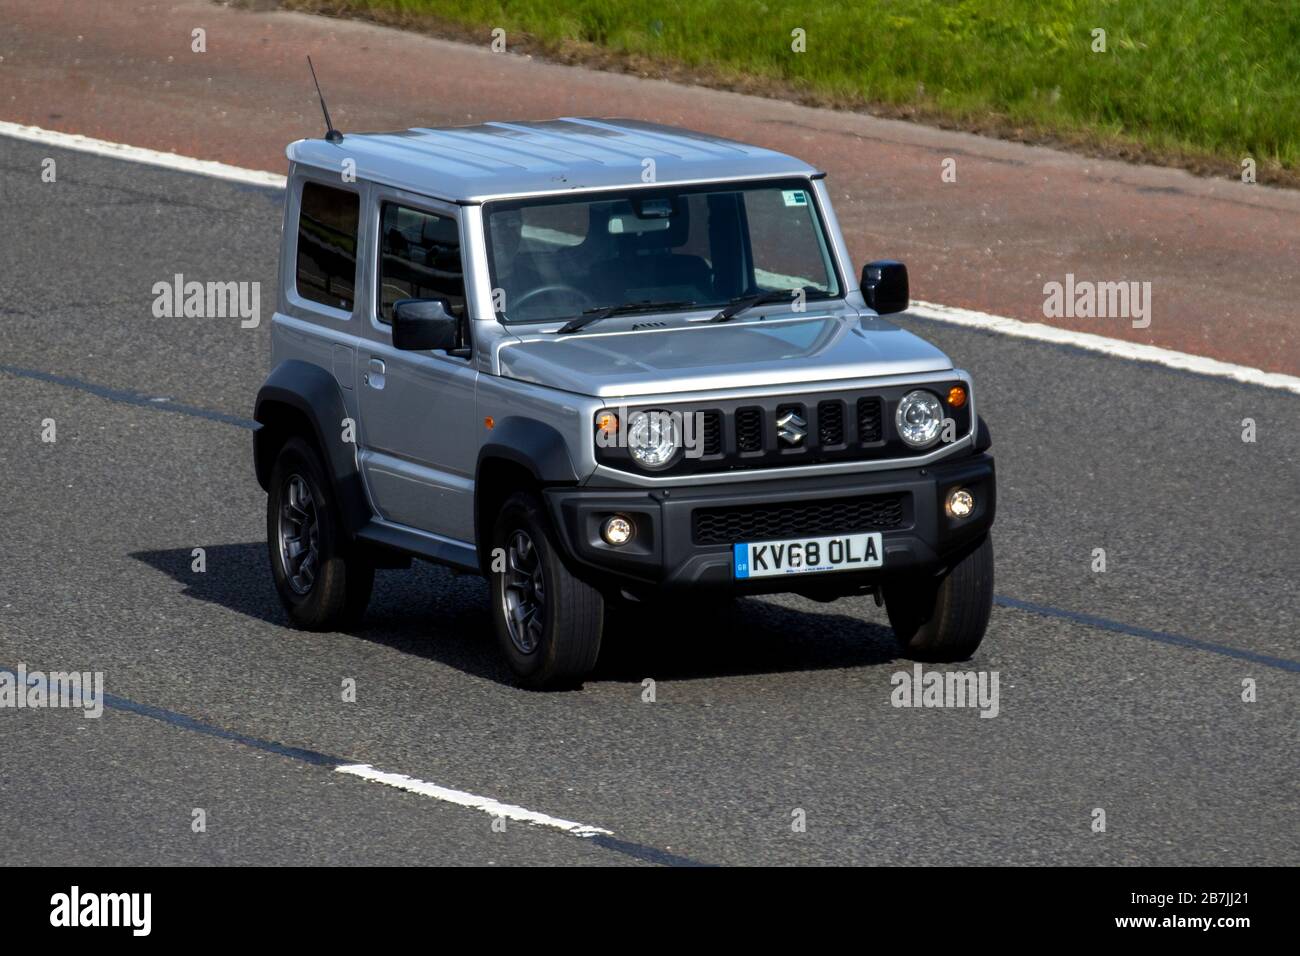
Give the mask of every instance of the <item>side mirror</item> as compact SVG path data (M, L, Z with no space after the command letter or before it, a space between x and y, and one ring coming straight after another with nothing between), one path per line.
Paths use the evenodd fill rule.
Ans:
M457 345L458 320L450 314L449 301L442 299L402 299L394 303L392 318L392 335L394 347L400 350L453 350Z
M905 311L909 305L909 285L907 269L904 263L892 260L881 260L869 263L863 267L860 284L863 295L868 305L880 315Z

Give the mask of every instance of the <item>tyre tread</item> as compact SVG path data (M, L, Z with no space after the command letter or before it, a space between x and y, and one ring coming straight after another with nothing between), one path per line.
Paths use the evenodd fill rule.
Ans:
M901 648L910 656L920 660L953 661L968 659L980 645L990 619L993 594L994 563L991 536L986 535L953 565L940 581L887 587L885 591L886 610Z

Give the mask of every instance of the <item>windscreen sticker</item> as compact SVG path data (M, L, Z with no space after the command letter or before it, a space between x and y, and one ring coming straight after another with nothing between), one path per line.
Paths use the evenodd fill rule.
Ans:
M802 190L782 190L784 205L788 207L801 206L806 206L808 201L806 192Z

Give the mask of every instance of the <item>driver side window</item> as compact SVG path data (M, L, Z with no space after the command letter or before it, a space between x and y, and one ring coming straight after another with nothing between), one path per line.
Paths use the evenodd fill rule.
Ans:
M380 322L391 324L393 303L403 298L444 298L450 302L452 314L463 321L465 317L465 290L458 224L454 217L419 210L391 202L384 202L381 207L379 273L377 311Z

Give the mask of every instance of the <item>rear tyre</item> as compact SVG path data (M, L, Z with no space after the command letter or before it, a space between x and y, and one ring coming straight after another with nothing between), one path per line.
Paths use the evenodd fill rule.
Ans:
M990 536L986 535L940 578L901 582L884 586L884 597L886 610L901 650L907 656L918 660L944 662L968 659L980 645L988 623L992 606L994 574L993 550Z
M338 630L360 620L373 590L374 566L358 549L349 546L328 479L315 448L298 436L285 443L277 458L270 478L267 506L267 540L273 578L281 602L294 625L312 631Z
M578 684L594 669L599 654L603 629L604 603L600 592L573 576L562 560L543 507L536 495L520 492L507 499L493 528L490 576L492 614L499 645L519 684L538 689Z

